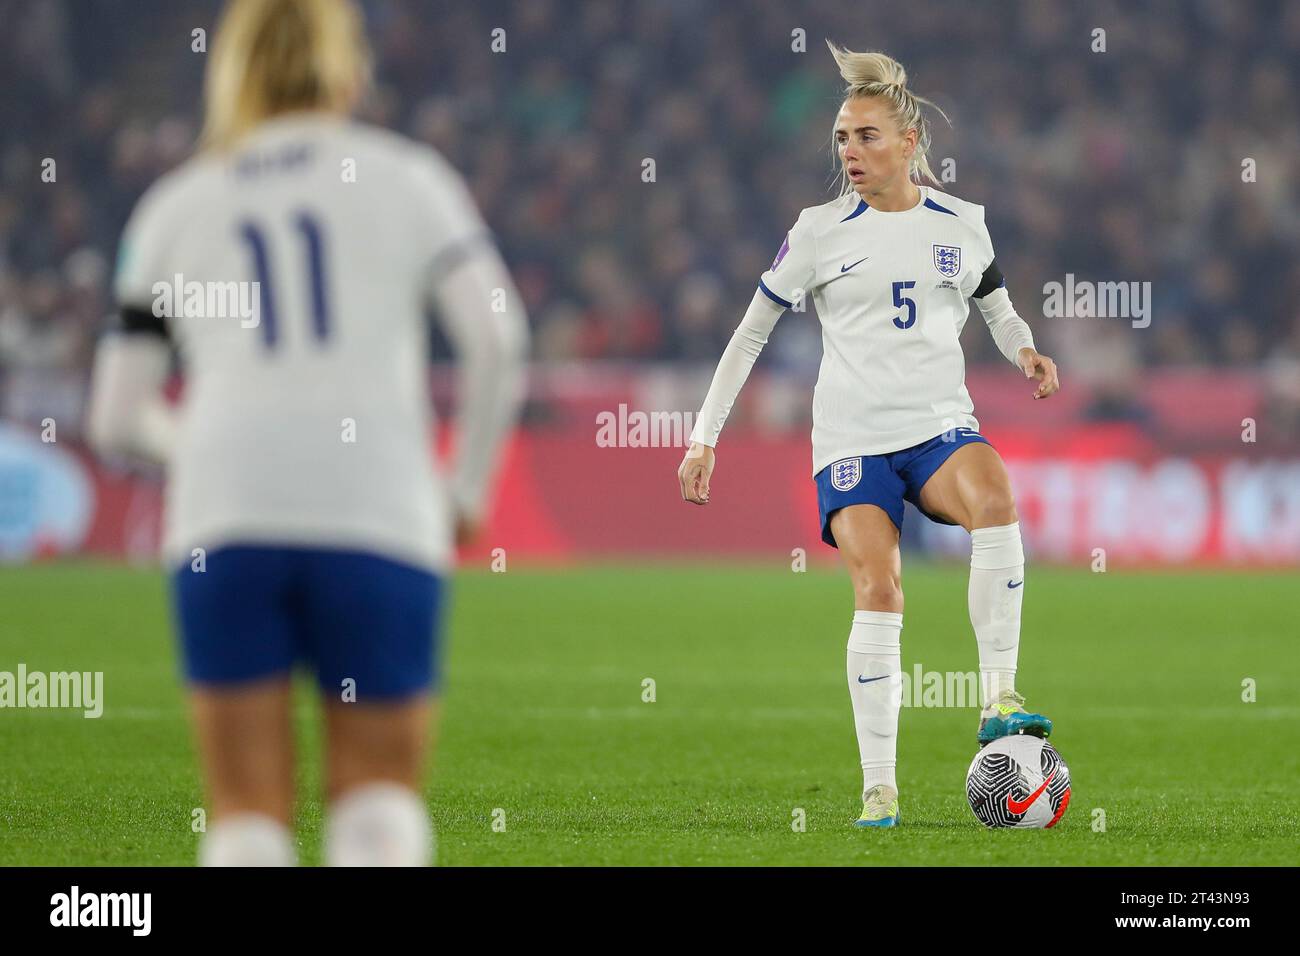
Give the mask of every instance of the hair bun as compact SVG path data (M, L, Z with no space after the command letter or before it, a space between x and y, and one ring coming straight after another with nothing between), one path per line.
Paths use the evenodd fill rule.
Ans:
M878 97L888 102L891 113L900 130L915 129L917 134L916 148L910 162L910 174L918 181L926 180L937 182L929 165L927 155L931 142L929 126L922 112L922 107L932 108L947 121L946 114L931 101L912 92L907 85L907 74L901 63L881 51L856 52L837 45L828 39L826 43L846 84L844 95L846 99L861 97Z
M901 63L880 51L862 52L851 51L828 40L827 45L838 66L841 76L850 88L870 85L893 86L906 89L907 75Z

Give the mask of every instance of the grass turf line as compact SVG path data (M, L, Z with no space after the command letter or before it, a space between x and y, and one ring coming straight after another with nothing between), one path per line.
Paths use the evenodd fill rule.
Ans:
M1292 611L1299 577L1282 573L1183 573L1029 568L1018 688L1057 724L1053 740L1072 770L1071 809L1053 832L986 831L965 806L962 778L975 748L976 709L904 708L900 726L901 827L893 831L855 831L861 783L842 661L853 606L842 572L817 568L796 575L787 566L617 565L461 573L454 586L442 740L428 793L439 836L439 863L450 865L782 865L1296 865L1299 816L1292 797L1300 768L1290 732L1300 714L1300 660ZM165 583L159 571L85 562L0 569L0 670L103 670L106 705L99 721L69 711L0 709L0 864L189 864L195 857L192 811L203 805L170 633ZM905 568L904 670L977 670L976 648L966 615L966 570L963 566L919 564ZM296 714L302 742L300 848L303 862L318 863L321 822L316 706L310 684L300 685ZM1240 700L1246 677L1257 681L1257 703ZM655 681L655 702L641 701L646 678ZM806 832L791 830L794 811L803 810ZM1096 809L1105 812L1105 832L1095 831Z

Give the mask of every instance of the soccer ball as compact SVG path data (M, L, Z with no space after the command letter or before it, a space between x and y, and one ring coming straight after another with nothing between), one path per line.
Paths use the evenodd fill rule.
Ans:
M968 770L966 789L969 804L976 817L986 826L992 828L1050 828L1057 824L1066 811L1070 799L1071 783L1068 767L1050 743L1039 737L1020 734L996 739L983 747L974 758Z

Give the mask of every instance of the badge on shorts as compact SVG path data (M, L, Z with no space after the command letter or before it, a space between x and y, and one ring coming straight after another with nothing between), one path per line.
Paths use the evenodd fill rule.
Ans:
M862 457L838 461L831 466L831 484L836 491L849 491L859 483L862 473Z
M961 264L961 252L960 247L934 244L933 249L934 264L938 272L945 277L952 278L960 272Z

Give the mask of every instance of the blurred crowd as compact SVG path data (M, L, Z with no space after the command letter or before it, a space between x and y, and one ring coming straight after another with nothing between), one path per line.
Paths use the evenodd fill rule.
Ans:
M654 0L640 2L404 2L364 2L379 81L363 115L434 145L465 173L527 299L537 360L665 360L712 365L799 210L834 197L829 135L840 84L823 37L857 49L882 48L904 62L912 88L942 105L953 125L935 117L932 165L953 178L939 187L982 205L1014 303L1071 375L1122 405L1148 366L1207 365L1255 370L1283 397L1300 383L1300 161L1300 4L1281 2L1020 3L917 0L904 3ZM193 29L213 27L219 3L98 0L0 0L0 119L0 387L41 375L84 376L103 317L111 310L111 266L125 217L146 185L190 154L197 133L204 55L191 50ZM1152 282L1153 310L1149 329L1111 318L1041 318L1044 286L1069 274L1077 280ZM806 317L788 317L772 339L770 367L810 375L821 353L816 325ZM1001 360L976 317L964 337L970 362ZM42 181L45 159L55 160L55 182ZM8 389L4 415L22 417Z

